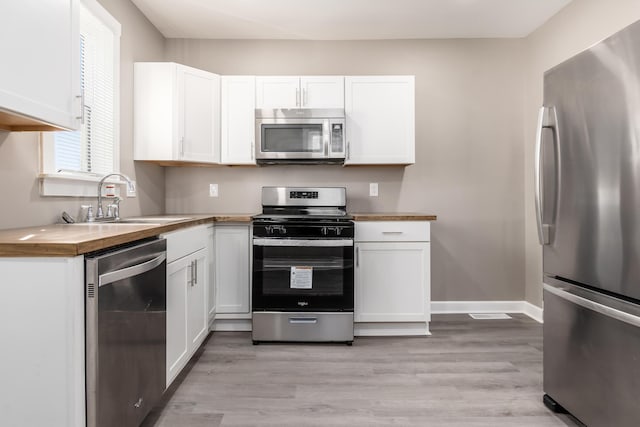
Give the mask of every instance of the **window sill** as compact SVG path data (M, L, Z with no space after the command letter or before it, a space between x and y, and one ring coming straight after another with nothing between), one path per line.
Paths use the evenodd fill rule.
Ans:
M80 174L62 173L51 173L49 174L40 174L38 177L39 181L40 195L43 196L69 197L97 197L97 192L98 184L102 177L98 176L89 176ZM125 182L120 180L116 177L105 180L105 183L120 184L125 184ZM119 196L120 190L117 184L114 191Z

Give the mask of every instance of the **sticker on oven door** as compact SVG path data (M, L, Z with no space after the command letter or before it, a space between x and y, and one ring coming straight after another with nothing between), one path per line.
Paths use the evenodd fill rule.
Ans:
M295 289L312 289L312 278L313 268L310 266L292 266L290 276L290 288Z

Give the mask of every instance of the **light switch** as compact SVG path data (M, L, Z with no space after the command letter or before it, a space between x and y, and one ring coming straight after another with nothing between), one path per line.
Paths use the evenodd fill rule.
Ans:
M218 184L213 184L213 183L209 185L209 196L212 197L218 197Z
M377 197L378 195L378 183L370 183L369 186L369 193L370 197Z
M130 181L130 183L126 183L126 196L130 198L131 197L136 197L136 181Z

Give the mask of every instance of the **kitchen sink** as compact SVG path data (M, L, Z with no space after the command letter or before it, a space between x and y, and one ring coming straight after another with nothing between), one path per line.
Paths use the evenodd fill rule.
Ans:
M139 217L121 218L118 220L111 219L103 220L98 220L91 222L86 222L76 223L73 225L98 225L102 224L109 225L134 225L138 224L151 225L161 225L169 223L174 222L192 219L192 217L166 217Z
M147 223L162 224L179 221L188 220L193 218L189 217L133 217L131 218L122 218L118 221L112 221L115 223Z

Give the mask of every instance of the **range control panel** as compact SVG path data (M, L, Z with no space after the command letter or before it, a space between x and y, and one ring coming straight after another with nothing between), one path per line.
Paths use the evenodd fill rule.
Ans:
M289 198L292 199L318 199L318 194L320 194L316 191L290 191L289 194Z

